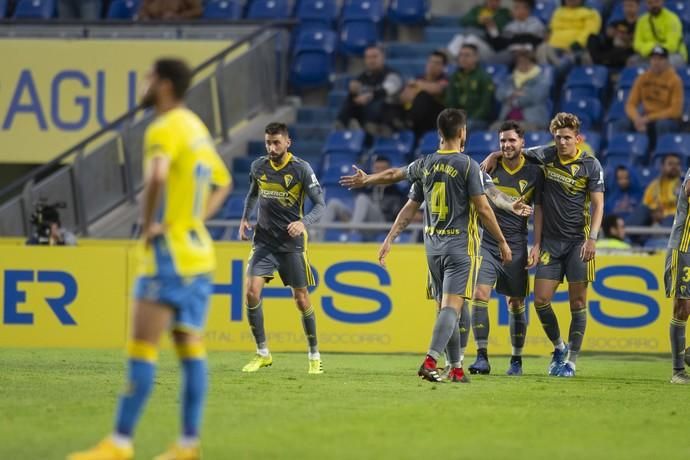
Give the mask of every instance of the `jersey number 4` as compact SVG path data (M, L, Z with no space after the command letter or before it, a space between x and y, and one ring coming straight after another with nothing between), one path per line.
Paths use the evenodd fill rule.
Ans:
M439 221L443 221L446 219L449 209L447 204L446 195L446 184L443 182L435 182L433 185L431 195L431 204L430 208L433 215L437 216Z

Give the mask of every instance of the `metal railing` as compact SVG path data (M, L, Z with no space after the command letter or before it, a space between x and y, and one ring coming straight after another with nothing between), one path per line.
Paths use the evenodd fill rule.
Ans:
M128 201L133 202L142 185L143 154L142 147L145 129L152 120L152 114L137 106L105 127L38 168L12 182L0 191L0 236L14 236L27 235L30 230L29 220L35 201L40 198L65 202L67 207L61 210L62 225L86 236L89 225L118 206ZM229 130L239 122L252 117L261 111L275 109L286 95L287 67L287 33L272 22L254 29L193 69L196 78L186 100L188 107L200 116L216 140L229 141Z

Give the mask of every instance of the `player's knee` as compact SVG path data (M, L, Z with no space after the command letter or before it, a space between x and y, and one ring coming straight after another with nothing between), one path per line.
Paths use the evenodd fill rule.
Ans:
M306 289L293 289L293 297L298 308L302 311L306 310L310 305L309 301L308 292Z
M551 300L548 296L544 295L539 295L535 293L535 296L534 301L535 305L540 306L549 304Z
M253 306L257 305L260 301L260 290L252 286L248 286L246 290L245 299L247 305Z
M520 298L510 298L508 302L509 306L509 310L512 312L519 312L523 307L524 309L524 300Z
M570 307L571 311L577 311L582 310L586 308L586 301L585 297L576 297L570 299Z

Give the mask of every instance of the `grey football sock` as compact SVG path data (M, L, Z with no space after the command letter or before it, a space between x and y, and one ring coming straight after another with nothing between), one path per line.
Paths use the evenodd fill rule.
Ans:
M443 352L446 347L454 329L457 327L458 313L451 307L443 307L438 314L434 328L431 342L428 354L432 357L437 360Z
M557 318L550 303L547 304L539 306L535 304L535 308L540 321L547 336L555 346L562 342Z
M318 347L316 331L316 326L315 315L313 307L309 307L306 311L303 312L302 320L304 332L307 339L310 353L318 353Z
M472 328L477 348L482 349L486 349L488 345L488 340L490 329L488 309L488 301L474 300L472 302Z
M460 346L461 350L466 349L469 339L470 327L471 319L469 306L469 302L465 301L463 305L460 316L459 320Z
M248 321L258 349L266 348L266 339L264 327L264 322L262 306L262 300L255 306L246 305L246 309Z
M684 361L684 353L686 345L686 322L675 318L672 318L670 325L670 337L672 353L673 367L674 370L680 370L685 368Z
M460 350L460 336L459 325L456 323L447 345L446 348L446 356L447 360L446 364L449 364L453 367L460 367L461 363Z
M583 309L571 311L572 316L569 333L569 342L570 350L569 361L575 364L583 342L586 327L587 317L587 311L584 307Z
M524 304L516 310L510 310L509 325L512 349L512 356L521 356L524 345L527 328L526 319L526 310Z

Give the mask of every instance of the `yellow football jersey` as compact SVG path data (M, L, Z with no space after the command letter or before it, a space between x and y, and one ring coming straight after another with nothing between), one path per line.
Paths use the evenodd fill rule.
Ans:
M144 141L144 154L145 170L153 157L164 156L170 160L169 174L164 188L160 205L156 212L156 220L165 225L166 233L146 249L142 241L139 248L141 275L172 276L188 276L211 272L215 267L215 255L212 241L203 221L211 185L223 187L231 183L231 176L218 154L208 130L196 114L185 108L176 108L158 117L147 129Z

